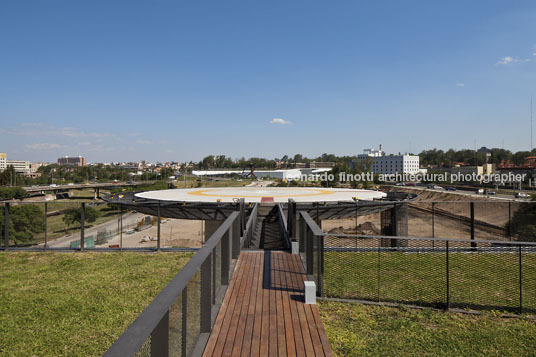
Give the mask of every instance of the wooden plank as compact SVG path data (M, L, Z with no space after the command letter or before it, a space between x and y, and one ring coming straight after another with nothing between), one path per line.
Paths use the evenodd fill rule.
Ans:
M241 317L239 323L232 354L237 355L241 354L241 351L248 349L248 355L251 343L251 335L255 309L256 299L256 289L258 278L259 280L258 273L260 266L259 253L252 253L253 258L252 263L253 265L252 278L247 282L251 284L245 297L243 303Z
M249 254L246 256L245 263L243 267L245 271L238 291L238 295L236 299L236 304L231 317L227 335L227 337L224 342L223 354L221 355L227 356L231 355L235 340L239 321L242 310L242 303L244 299L245 292L249 289L249 279L251 274L252 268L251 262L253 258L253 255Z
M282 299L283 291L286 287L282 283L282 277L285 273L280 267L280 261L284 253L280 252L273 252L272 257L273 267L274 281L272 289L276 290L275 291L275 303L276 307L277 327L277 352L279 356L287 356L286 343L286 336L284 314Z
M290 307L290 300L293 294L293 290L291 286L287 280L290 280L290 275L288 269L285 265L287 258L283 252L278 255L278 270L282 272L281 276L282 298L282 310L284 322L285 330L286 351L287 355L292 356L296 355L296 347L294 337L293 327L292 320L292 313Z
M263 298L262 319L262 323L260 343L260 347L259 352L260 356L264 356L268 355L269 349L269 337L270 313L269 309L270 287L270 276L271 272L267 268L267 260L271 257L267 254L264 255L263 274Z
M234 275L231 280L219 310L219 312L209 339L205 348L204 355L207 356L211 356L214 351L219 335L222 330L222 326L225 318L227 310L230 304L231 306L232 292L236 285L237 281ZM236 268L235 273L237 278L241 271L241 266L243 262L243 259L239 259ZM243 256L240 258L244 258Z
M235 274L237 274L235 286L233 290L230 294L231 296L230 303L228 307L225 312L225 315L220 332L215 345L214 350L212 355L219 356L223 354L223 349L225 344L229 337L229 332L232 321L233 314L237 304L237 301L240 295L236 292L243 288L244 281L243 277L247 270L248 261L249 255L244 254L243 258L243 263L240 268ZM234 336L231 337L234 339Z
M292 327L294 336L294 340L296 349L296 354L300 356L305 355L305 348L298 314L297 305L298 302L294 299L290 299L289 301L292 323ZM296 296L299 294L295 282L293 269L293 265L291 259L285 259L284 267L287 272L287 284L292 291L292 295Z
M264 257L264 253L259 253L260 259L259 279L257 285L257 300L255 306L255 311L253 327L252 332L252 336L250 354L252 356L259 356L260 354L261 329L262 325L264 298L263 297L263 277Z
M278 342L277 338L278 336L276 296L276 292L274 288L274 275L275 271L273 267L273 252L269 251L270 259L270 263L269 267L270 273L270 277L268 289L269 289L269 319L270 323L269 330L269 338L268 336L269 344L269 356L276 356L278 353Z

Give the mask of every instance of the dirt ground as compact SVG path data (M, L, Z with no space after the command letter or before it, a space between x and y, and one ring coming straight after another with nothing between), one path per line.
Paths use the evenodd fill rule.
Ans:
M486 240L510 240L505 226L509 219L519 207L519 202L509 202L502 200L493 200L471 196L455 195L444 192L435 192L419 191L419 198L410 205L408 212L408 236L425 237L448 238L470 239L470 201L474 201L475 227L475 239ZM322 221L322 229L327 232L353 234L375 235L380 234L381 227L380 214L333 220ZM432 204L434 208L434 214L432 214Z

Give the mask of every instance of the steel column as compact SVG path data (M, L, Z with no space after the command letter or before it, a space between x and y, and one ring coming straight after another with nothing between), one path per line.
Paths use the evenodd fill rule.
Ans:
M157 226L157 250L160 251L161 243L161 218L160 205L160 201L158 201L157 208L157 221L158 219Z
M162 318L151 334L151 356L167 357L169 353L169 311L167 311Z
M85 203L81 203L81 218L80 222L81 226L80 239L80 250L82 251L84 250L85 236L84 227L85 229Z
M48 209L48 205L45 201L44 206L44 250L48 249L47 248L47 223Z
M9 250L9 224L10 220L9 219L10 203L5 203L4 206L4 250L7 251Z
M211 325L212 318L211 314L212 308L212 301L213 299L211 291L212 291L212 257L215 253L214 254L214 250L204 261L201 266L201 288L200 311L200 333L210 333L212 324Z

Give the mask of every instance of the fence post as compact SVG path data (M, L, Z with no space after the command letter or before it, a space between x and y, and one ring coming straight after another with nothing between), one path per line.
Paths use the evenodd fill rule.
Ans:
M212 299L212 256L215 254L213 250L212 252L205 260L201 266L201 279L200 324L200 333L209 333L211 330L211 324L212 318L211 314L213 297Z
M508 232L509 240L512 241L512 235L511 218L511 201L509 201L508 204Z
M85 204L83 201L81 204L81 218L80 225L81 223L80 242L80 250L82 251L84 250L85 236L84 227L85 229Z
M379 303L381 300L380 296L381 276L381 255L382 239L379 239L378 242L378 252L377 250L378 255L377 260L377 299Z
M4 250L7 251L9 250L9 212L10 204L5 202L4 207Z
M48 249L47 248L47 221L48 209L48 205L45 201L44 206L44 250Z
M472 200L470 203L470 226L471 238L470 238L473 242L475 239L475 220L474 203ZM471 243L471 248L476 248L476 243L472 242Z
M432 238L435 238L435 202L432 202ZM435 242L436 241L432 240L432 247L435 247Z
M167 357L169 352L169 310L164 315L151 334L151 356Z
M123 248L123 208L122 210L123 206L121 204L120 206L120 249L122 252Z
M523 308L523 304L522 299L523 295L522 282L522 247L523 246L519 245L519 312L521 315Z
M446 241L446 309L448 310L450 307L450 278L449 259L449 241Z
M160 205L160 201L158 201L157 206L157 216L158 214L157 221L157 251L160 251L161 243L161 218Z

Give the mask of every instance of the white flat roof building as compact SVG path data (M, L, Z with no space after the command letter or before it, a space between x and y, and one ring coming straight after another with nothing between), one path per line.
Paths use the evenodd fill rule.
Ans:
M406 154L402 155L385 155L380 146L380 150L365 149L363 154L358 154L358 161L370 160L371 164L367 169L374 173L381 174L393 174L400 173L415 174L420 172L420 160L418 155L410 155Z
M30 173L30 163L29 161L19 160L7 160L7 156L6 153L0 153L0 171L6 170L8 166L13 166L16 173Z

